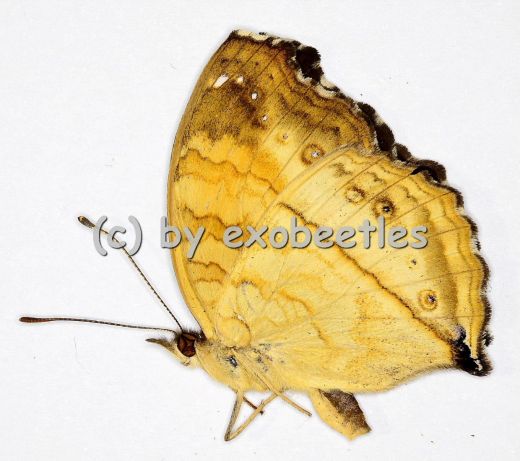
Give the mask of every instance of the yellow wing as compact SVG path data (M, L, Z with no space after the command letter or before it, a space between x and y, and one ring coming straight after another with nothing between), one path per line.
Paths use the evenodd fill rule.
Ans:
M317 51L301 44L262 34L234 32L214 55L200 77L177 133L170 170L168 208L170 223L195 230L202 225L207 231L193 259L188 259L186 242L171 252L183 295L207 337L237 348L237 358L275 390L300 389L308 391L321 418L350 438L370 430L351 392L384 390L429 369L455 366L477 375L490 370L482 348L489 338L485 330L488 309L485 293L488 269L479 254L475 226L464 214L460 193L446 185L444 168L434 162L417 160L402 146L395 143L392 133L370 106L353 101L324 79ZM422 249L385 247L320 249L312 244L304 249L227 248L222 242L224 230L230 226L290 226L292 217L312 229L361 224L362 219L376 220L383 215L387 226L427 226L428 246Z
M298 43L260 34L233 32L211 59L201 75L185 112L177 134L172 156L168 190L168 213L170 224L195 231L201 226L205 227L205 235L192 260L187 259L187 243L183 243L172 252L176 273L186 301L208 338L214 335L211 314L222 294L223 284L241 251L228 248L221 242L225 227L254 225L262 213L290 181L326 153L341 145L356 146L367 149L377 149L376 130L380 139L389 140L384 125L373 124L369 106L359 106L323 78L316 50Z
M335 246L323 250L312 244L303 249L252 246L241 253L213 317L218 336L229 346L251 346L255 352L252 362L267 364L273 380L286 389L340 389L346 392L373 391L389 388L419 373L433 368L458 366L474 374L484 373L487 369L481 346L486 304L482 294L486 272L474 245L470 223L460 214L456 192L432 182L412 167L396 163L383 153L362 155L358 150L342 149L326 157L290 183L261 218L261 222L270 227L290 227L291 218L295 216L307 227L329 226L335 229L367 219L374 222L382 213L386 215L387 225L411 228L421 225L428 227L428 245L421 249L371 246L368 250L359 244L350 250Z
M357 402L356 398L351 394L336 390L331 391L311 390L309 394L312 400L314 406L320 417L336 430L344 435L349 439L353 439L370 431L370 428L367 423L363 413Z

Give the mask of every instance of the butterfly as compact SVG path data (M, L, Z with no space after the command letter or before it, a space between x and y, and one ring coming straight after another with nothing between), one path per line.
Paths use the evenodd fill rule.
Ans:
M464 213L461 194L446 183L445 168L433 161L415 159L404 146L395 142L392 132L369 104L356 102L324 78L318 51L293 40L235 30L216 52L200 75L175 137L168 180L168 220L178 228L205 229L205 234L192 258L187 257L189 243L183 241L171 252L177 278L186 302L200 326L200 331L170 330L174 337L149 339L167 349L185 365L199 367L235 392L236 398L224 440L236 438L274 399L281 399L306 414L311 414L286 395L289 390L307 393L319 417L350 440L371 430L354 394L388 390L417 376L438 369L457 368L478 376L487 374L491 367L484 350L491 338L486 327L490 310L486 295L488 268L479 253L476 226ZM356 247L345 249L334 245L324 250L313 245L296 249L254 245L231 248L223 243L223 233L231 226L246 228L288 226L294 217L313 230L326 225L336 229L362 218L384 218L388 224L409 228L423 224L429 230L426 248ZM270 395L256 406L246 396L251 391L266 391ZM237 427L237 420L243 403L253 407L249 416ZM46 321L55 319L22 318L26 321Z

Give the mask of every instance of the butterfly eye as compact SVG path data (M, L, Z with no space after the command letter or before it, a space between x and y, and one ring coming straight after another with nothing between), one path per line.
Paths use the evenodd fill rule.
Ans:
M196 354L195 345L196 338L192 335L183 333L178 337L177 344L177 348L184 356L188 357L192 357Z

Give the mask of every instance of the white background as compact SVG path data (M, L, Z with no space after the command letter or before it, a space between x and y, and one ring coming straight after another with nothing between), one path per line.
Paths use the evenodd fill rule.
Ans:
M519 220L520 70L519 2L442 1L420 2L271 1L257 2L101 1L97 2L0 0L0 198L1 202L0 459L13 460L355 459L381 459L519 459L520 450ZM397 139L418 156L437 160L446 166L450 183L464 192L468 212L479 224L483 253L491 268L490 298L495 312L490 326L496 339L488 351L496 368L488 378L476 378L459 371L435 372L386 393L358 396L374 432L350 443L315 416L308 419L278 400L234 442L224 443L223 436L233 401L233 393L200 371L185 369L164 351L144 341L148 333L78 324L23 325L17 322L19 314L64 314L168 326L172 324L122 256L113 252L103 259L94 250L90 233L75 221L77 214L108 215L111 223L127 225L129 213L139 218L144 230L144 244L137 258L185 323L191 320L180 295L167 251L159 247L159 219L166 210L166 179L173 136L188 98L202 67L229 32L238 27L295 38L320 50L327 77L352 96L372 104L393 129ZM311 407L305 396L294 396L301 404Z

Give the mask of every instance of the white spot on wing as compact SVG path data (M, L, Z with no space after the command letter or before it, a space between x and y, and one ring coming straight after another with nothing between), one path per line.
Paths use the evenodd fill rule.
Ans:
M213 88L220 88L229 78L230 77L226 74L223 74L219 76L213 85Z
M268 39L270 36L267 34L256 33L244 30L237 30L236 33L238 36L245 37L250 37L256 41L258 41L262 42Z

